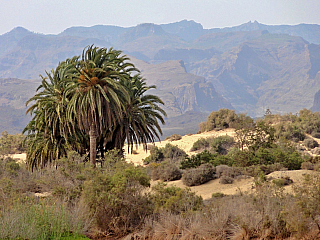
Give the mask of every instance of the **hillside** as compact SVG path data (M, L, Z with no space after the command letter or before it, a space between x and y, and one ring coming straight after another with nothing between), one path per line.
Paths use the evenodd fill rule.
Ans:
M93 44L97 46L112 47L123 50L142 71L142 75L147 79L147 83L157 85L157 90L153 91L165 101L168 114L168 124L164 127L170 129L176 128L181 129L186 127L172 122L188 122L191 127L178 133L184 134L195 131L200 121L188 118L187 112L200 112L198 119L203 120L202 115L218 108L233 108L238 112L246 112L253 117L262 116L267 107L274 113L296 112L300 109L312 107L315 93L319 90L320 50L319 43L320 25L302 24L291 26L283 25L275 26L252 22L229 28L213 29L204 29L200 23L184 20L179 22L158 25L150 23L127 28L123 27L98 25L90 27L72 27L56 35L37 34L21 27L16 28L9 32L0 36L0 78L39 79L39 74L45 75L45 71L49 71L57 66L58 62L75 55L80 55L84 47ZM18 129L9 123L5 124L10 128ZM5 102L3 107L12 106ZM164 129L166 134L173 133ZM28 88L31 93L34 88ZM18 90L16 95L22 95ZM169 120L175 117L175 121ZM169 126L172 123L176 126Z

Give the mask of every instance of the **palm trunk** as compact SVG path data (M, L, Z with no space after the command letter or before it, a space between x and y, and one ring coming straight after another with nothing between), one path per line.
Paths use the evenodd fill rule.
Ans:
M96 167L96 156L97 152L96 148L97 144L96 142L97 138L96 128L94 124L92 123L90 127L89 135L90 139L90 161L93 166Z

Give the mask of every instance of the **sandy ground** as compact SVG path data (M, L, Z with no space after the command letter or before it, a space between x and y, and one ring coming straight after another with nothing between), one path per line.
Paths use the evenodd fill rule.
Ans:
M182 136L182 139L175 141L169 141L167 140L159 142L155 142L155 146L159 147L163 147L168 143L175 145L182 149L189 155L197 154L195 153L197 152L190 152L191 147L192 147L194 142L198 140L200 138L214 137L226 135L231 136L233 137L235 134L234 129L224 129L226 130L216 131L212 131L199 134L195 134ZM132 162L136 165L140 165L143 163L143 159L145 159L150 153L149 151L145 151L142 146L135 146L134 149L136 154L131 154L127 152L126 153L126 158L128 162ZM127 148L124 149L127 150Z

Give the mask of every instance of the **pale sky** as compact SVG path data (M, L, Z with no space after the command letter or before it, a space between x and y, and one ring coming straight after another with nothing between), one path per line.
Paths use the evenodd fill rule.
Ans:
M74 26L113 25L126 27L131 26L135 26L141 23L154 23L158 24L176 22L186 19L195 21L202 24L206 28L213 28L239 25L246 22L256 20L261 23L271 25L287 24L292 25L302 23L311 23L320 24L320 0L0 0L0 35L9 31L18 26L21 26L33 32L48 34L57 34L69 27Z

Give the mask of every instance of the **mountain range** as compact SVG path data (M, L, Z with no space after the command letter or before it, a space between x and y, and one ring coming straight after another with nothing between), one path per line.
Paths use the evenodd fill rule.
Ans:
M262 116L267 107L274 113L296 112L303 108L312 108L315 94L320 88L320 25L312 24L286 25L266 25L256 22L249 22L235 27L204 29L200 23L184 20L179 22L157 25L150 22L127 28L115 26L101 25L89 27L71 27L56 35L47 35L35 33L20 27L0 36L0 83L2 87L0 98L1 110L0 117L10 109L18 109L15 115L26 110L23 101L35 94L35 90L40 81L39 75L56 67L59 62L82 53L83 48L92 44L101 47L113 47L121 50L128 55L150 85L155 84L158 88L152 91L163 99L168 116L167 125L163 128L166 135L176 132L183 134L196 131L198 123L204 120L210 111L227 108L246 113L253 117ZM12 125L7 117L6 125L0 124L0 130L11 129L15 132L21 130L18 125L14 126L16 116L12 116ZM6 95L11 85L2 85L10 82L16 86L16 95ZM21 116L22 122L27 121L28 117Z

